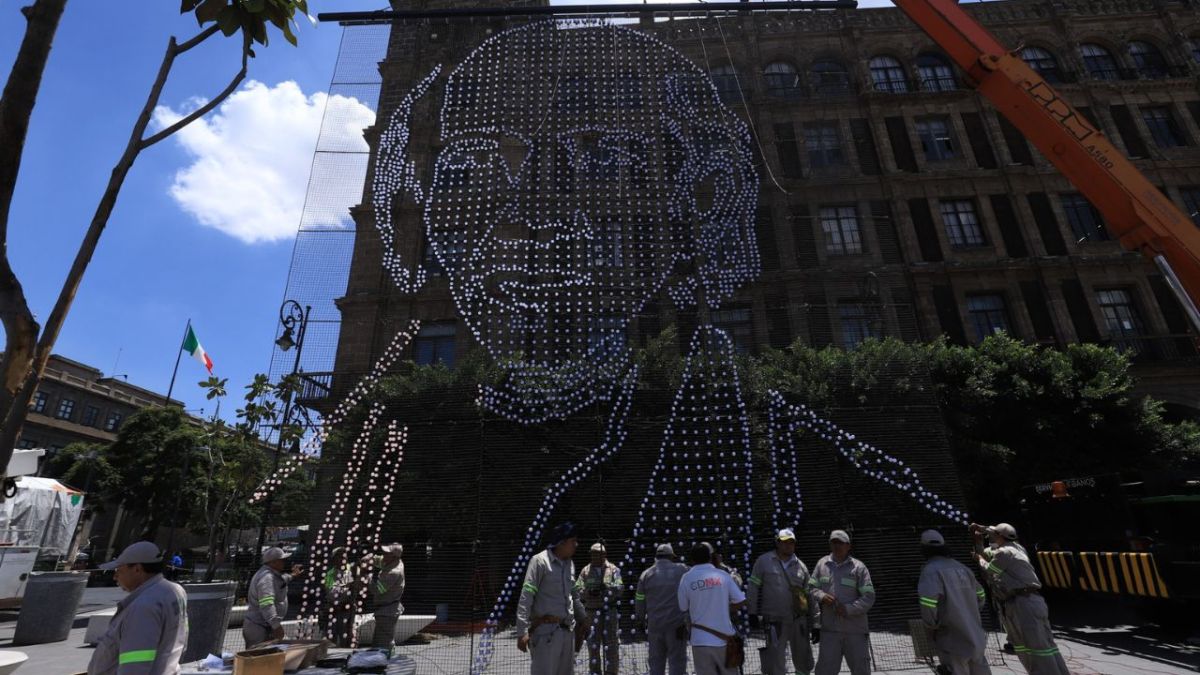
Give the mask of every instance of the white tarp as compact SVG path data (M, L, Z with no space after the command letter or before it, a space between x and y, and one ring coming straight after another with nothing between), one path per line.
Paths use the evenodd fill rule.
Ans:
M19 546L41 546L44 553L54 553L61 556L67 553L82 511L84 494L68 487L54 479L31 476L21 476L17 483L18 487L16 495L0 504L0 539Z

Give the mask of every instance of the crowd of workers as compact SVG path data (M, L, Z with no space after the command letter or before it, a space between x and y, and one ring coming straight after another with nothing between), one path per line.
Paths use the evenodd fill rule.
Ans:
M658 545L654 564L639 575L634 600L635 623L647 634L649 675L684 675L687 669L686 645L691 644L693 671L698 675L735 675L743 642L733 620L744 606L752 628L762 628L766 639L761 654L762 675L788 675L788 655L796 674L835 675L845 662L852 675L871 672L868 616L877 595L867 565L852 556L850 534L836 529L829 536L830 552L809 569L796 555L796 536L791 529L781 529L774 539L774 549L758 556L745 583L708 543L696 543L687 555L690 566L676 561L671 544ZM571 675L576 655L586 641L591 675L618 675L620 663L620 600L624 587L619 567L608 561L604 544L592 544L590 561L576 577L573 560L579 540L572 524L556 527L549 546L530 560L516 612L517 649L531 654L531 675ZM117 583L127 592L90 661L88 675L174 675L187 641L186 595L180 585L163 578L163 555L152 542L135 542L102 569L114 570ZM1067 675L1069 671L1055 644L1036 573L1011 524L971 526L979 568L1020 662L1031 675ZM926 562L917 581L920 614L939 659L941 673L976 675L991 673L985 657L986 635L980 617L989 595L973 571L951 557L941 533L927 529L919 540ZM355 614L366 596L372 600L376 624L370 646L390 651L405 585L402 545L390 544L354 562L345 548L335 549L321 585L325 602L321 629L342 647L354 644ZM284 637L288 583L305 572L279 548L269 548L262 554L262 566L250 580L242 632L247 648Z
M650 675L683 675L687 670L687 644L691 645L693 672L699 675L733 675L739 671L743 643L733 621L743 607L748 611L750 627L763 629L766 646L760 651L762 675L788 675L788 654L797 674L836 675L844 662L853 675L871 672L868 615L875 601L875 589L867 565L852 556L850 534L836 529L829 536L830 551L810 570L796 555L796 534L783 528L775 536L775 548L758 557L745 584L708 543L695 543L688 555L689 566L679 562L670 543L657 546L655 563L639 576L634 602L635 622L646 634ZM574 655L587 642L590 675L617 675L620 665L619 602L623 587L619 568L608 561L603 543L592 544L590 562L575 576L573 560L579 539L570 523L555 528L548 547L530 560L523 583L516 618L517 648L531 655L531 675L568 675L574 671ZM980 618L989 596L975 572L952 558L941 532L928 530L921 534L920 546L926 560L917 582L920 614L937 654L939 672L957 675L979 675L991 673L985 657L986 635ZM1019 661L1031 675L1068 675L1066 664L1055 644L1036 572L1012 525L1003 523L989 527L971 524L977 562ZM812 645L820 645L815 660Z
M117 584L129 594L121 600L105 634L100 638L88 666L87 675L177 675L187 642L187 599L182 586L163 577L164 555L153 542L141 541L128 546L116 559L99 567L113 571ZM368 646L376 649L391 650L398 616L404 611L400 601L406 587L402 544L388 544L352 563L345 548L334 549L331 566L322 579L325 611L321 618L321 630L340 646L353 646L356 609L366 603L374 607L375 629ZM285 550L273 546L262 553L262 565L251 578L246 594L247 606L241 630L247 648L285 638L283 622L288 615L288 584L305 572L300 565L291 564Z

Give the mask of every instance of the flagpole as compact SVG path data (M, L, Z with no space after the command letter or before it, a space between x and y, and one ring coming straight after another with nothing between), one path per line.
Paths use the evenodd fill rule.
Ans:
M177 351L177 355L165 402L164 407L170 406L171 399L181 357L183 346L186 340L190 330L190 318L188 318L184 333Z

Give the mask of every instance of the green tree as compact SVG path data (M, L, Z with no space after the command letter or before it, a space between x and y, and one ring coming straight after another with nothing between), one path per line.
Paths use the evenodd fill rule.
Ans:
M67 0L39 0L24 10L28 23L25 37L0 100L0 317L6 334L6 348L0 359L0 466L6 466L29 409L29 405L85 273L114 208L125 179L140 153L207 114L233 93L246 76L254 44L268 45L268 25L274 25L291 45L297 42L291 27L297 11L307 14L307 0L182 0L180 13L193 15L202 30L182 43L171 37L145 103L134 125L125 149L117 161L45 326L38 325L7 255L8 217L28 126L53 37ZM177 58L218 34L240 37L240 66L223 90L192 112L164 129L147 135L151 119Z

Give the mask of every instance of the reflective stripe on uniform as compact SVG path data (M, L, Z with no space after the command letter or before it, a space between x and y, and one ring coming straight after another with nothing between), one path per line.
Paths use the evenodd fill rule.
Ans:
M978 595L981 599L986 597L986 593L984 589L982 588L977 588L976 591L977 597Z
M938 606L938 599L922 596L919 599L921 605L928 607L935 608Z
M377 581L376 586L377 592L381 594L386 592L388 589L387 585L382 581Z
M118 661L119 665L150 662L154 661L156 654L156 650L151 649L147 650L138 650L123 652L119 654Z
M259 606L267 606L275 604L274 595L269 595L267 596L263 596L259 601Z
M1051 648L1041 649L1032 649L1026 648L1027 652L1035 656L1054 656L1059 654L1059 650L1056 646Z
M759 585L763 585L761 580L758 576L750 575L748 582L752 584Z
M640 592L635 594L635 600L640 601L644 601L646 598L645 594Z
M874 593L874 589L872 584L866 584L868 585L859 586L857 590L861 593Z
M527 582L523 584L523 589L531 593L531 594L535 594L539 591L538 587L530 583Z

